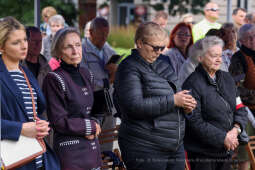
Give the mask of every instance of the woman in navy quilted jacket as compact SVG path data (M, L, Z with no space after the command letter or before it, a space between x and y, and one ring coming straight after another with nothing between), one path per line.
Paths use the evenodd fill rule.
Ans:
M131 55L126 58L119 66L115 79L114 86L114 100L116 108L121 114L122 121L120 126L119 135L119 144L124 162L129 170L167 170L184 170L184 154L183 141L185 125L184 114L181 110L181 107L187 113L191 112L197 104L192 96L188 94L188 90L180 91L176 75L171 65L164 60L160 59L160 55L168 43L168 36L164 29L158 25L152 22L147 22L139 26L136 32L135 41L137 48L132 50Z

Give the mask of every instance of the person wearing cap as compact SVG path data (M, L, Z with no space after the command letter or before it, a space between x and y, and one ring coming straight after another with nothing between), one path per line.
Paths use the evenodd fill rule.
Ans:
M214 29L219 29L221 26L222 25L216 22L218 20L219 16L219 9L218 4L217 4L213 2L210 2L206 4L204 8L204 13L205 17L204 19L193 26L192 33L194 42L195 42L199 39L204 38L205 34L211 29L216 28Z
M60 160L62 170L98 169L102 166L100 149L97 137L101 131L98 120L91 116L91 111L94 99L93 97L94 79L93 74L83 67L80 67L80 63L82 59L82 47L80 33L74 28L68 27L58 31L53 38L51 52L53 57L58 57L61 61L60 67L53 72L48 73L43 84L43 91L46 97L47 105L47 114L51 125L54 130L54 148Z

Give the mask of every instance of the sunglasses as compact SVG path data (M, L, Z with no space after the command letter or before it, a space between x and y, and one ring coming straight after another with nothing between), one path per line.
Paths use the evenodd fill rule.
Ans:
M143 42L143 43L148 45L152 47L154 52L163 51L165 48L165 46L154 46L146 42Z
M209 8L205 10L209 11L216 12L220 10L217 8Z

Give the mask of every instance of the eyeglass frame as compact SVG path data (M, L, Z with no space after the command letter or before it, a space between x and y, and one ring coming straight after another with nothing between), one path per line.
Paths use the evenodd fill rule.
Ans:
M219 8L208 8L205 10L215 12L219 11Z
M177 36L181 36L188 37L189 38L193 36L190 34L177 33L176 34Z
M146 42L143 42L143 43L148 45L153 48L154 53L155 52L158 52L159 50L162 51L165 49L165 46L155 46L150 44Z

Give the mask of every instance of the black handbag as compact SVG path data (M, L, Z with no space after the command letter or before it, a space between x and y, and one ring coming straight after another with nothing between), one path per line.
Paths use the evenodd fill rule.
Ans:
M109 89L109 81L106 79L104 79L104 88L105 89L94 92L94 101L92 109L91 114L95 116L102 115L111 115L112 113L113 104L112 100L110 96Z

